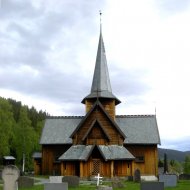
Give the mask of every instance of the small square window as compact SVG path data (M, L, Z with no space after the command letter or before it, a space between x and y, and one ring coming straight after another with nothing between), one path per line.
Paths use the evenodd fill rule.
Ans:
M135 161L136 162L144 162L144 156L136 156Z

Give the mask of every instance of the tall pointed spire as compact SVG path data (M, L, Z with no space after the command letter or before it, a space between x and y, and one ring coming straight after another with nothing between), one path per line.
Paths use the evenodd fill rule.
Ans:
M94 73L92 85L91 90L91 92L96 92L107 91L112 92L111 87L111 85L108 70L106 57L104 44L102 34L101 28L100 27L100 32L98 48L97 52L95 68Z
M85 98L86 99L99 98L109 98L114 99L116 100L116 104L119 104L120 102L112 93L111 85L109 75L107 64L107 60L106 57L104 44L102 35L102 31L101 16L102 13L100 11L100 30L99 41L96 59L94 74L91 88L91 92L88 96L83 99L82 103L84 103Z

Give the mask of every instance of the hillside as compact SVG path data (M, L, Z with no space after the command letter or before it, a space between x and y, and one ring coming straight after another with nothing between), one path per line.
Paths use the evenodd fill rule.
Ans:
M168 149L166 149L158 148L158 153L159 159L162 159L160 160L164 159L164 153L166 153L168 158L168 160L176 160L180 162L183 162L186 156L189 155L190 155L190 151L184 151L186 152L176 150Z

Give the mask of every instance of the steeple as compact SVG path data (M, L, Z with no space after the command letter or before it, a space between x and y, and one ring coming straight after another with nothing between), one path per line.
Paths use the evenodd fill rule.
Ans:
M82 100L82 103L85 103L85 100L88 99L96 99L100 98L109 99L114 99L116 105L120 103L120 100L115 97L112 93L111 85L110 81L109 74L108 70L106 57L104 44L102 35L102 31L101 22L100 24L100 30L99 41L96 59L94 74L91 89L91 93Z

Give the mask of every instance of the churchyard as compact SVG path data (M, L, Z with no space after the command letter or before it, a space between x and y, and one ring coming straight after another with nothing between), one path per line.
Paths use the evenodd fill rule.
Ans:
M2 170L1 175L2 180L0 182L0 190L59 190L90 190L148 190L189 190L190 186L190 182L189 175L185 176L180 176L183 178L189 178L186 180L182 180L174 174L160 174L158 178L152 178L152 176L145 176L141 175L139 170L137 169L135 172L134 178L124 179L116 177L112 178L103 178L100 174L88 180L82 180L77 176L50 176L48 177L20 176L20 171L16 166L12 165L8 165Z
M177 185L176 187L172 187L164 188L164 190L189 190L190 186L190 180L180 180ZM113 190L140 190L140 183L132 182L128 181L124 181L124 183L125 187L121 188L113 188ZM67 189L71 190L96 190L96 185L94 184L84 183L80 183L79 187L71 187ZM19 188L19 190L44 190L44 185L34 185L33 187L27 188ZM111 186L111 182L105 182L107 183L102 183L109 186ZM1 180L0 190L3 190L2 183L2 181Z

